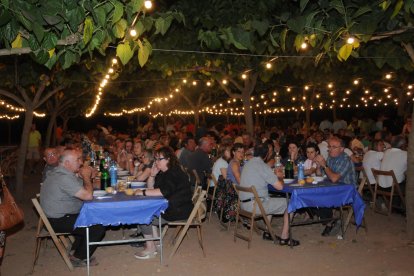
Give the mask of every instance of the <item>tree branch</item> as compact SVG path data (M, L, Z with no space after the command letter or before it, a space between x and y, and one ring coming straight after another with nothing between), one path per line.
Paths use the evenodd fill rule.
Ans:
M408 30L412 29L412 27L407 27L405 28L404 28L392 31L380 33L375 35L370 38L370 41L376 40L380 40L388 37L400 34L406 32Z
M32 49L29 47L25 47L23 48L18 48L4 49L0 49L0 56L18 55L31 53ZM78 33L74 34L72 34L65 38L57 41L57 46L63 46L72 45L78 43L82 38L82 36Z
M10 92L0 89L0 95L2 95L9 98L13 100L17 103L23 107L25 107L25 103L19 98L14 94Z
M179 94L185 99L192 109L195 109L195 106L192 102L185 94L181 93Z
M35 108L38 108L40 106L48 99L56 93L61 90L65 88L65 86L64 85L60 85L60 86L49 92L44 96L46 97L44 97L36 104Z
M28 96L25 89L19 85L16 86L17 89L20 93L23 98L23 100L27 103L31 102L31 100Z
M402 46L404 47L408 54L412 62L414 63L414 51L413 47L411 43L406 43L402 42Z

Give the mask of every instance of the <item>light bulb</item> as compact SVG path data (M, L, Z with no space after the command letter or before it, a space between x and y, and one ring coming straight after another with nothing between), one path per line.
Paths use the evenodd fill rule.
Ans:
M353 44L355 41L354 37L349 37L347 40L347 44Z
M135 29L131 29L130 31L130 35L133 37L134 37L138 34L137 33Z
M144 3L145 8L147 9L151 9L152 7L152 1L148 0L146 0Z

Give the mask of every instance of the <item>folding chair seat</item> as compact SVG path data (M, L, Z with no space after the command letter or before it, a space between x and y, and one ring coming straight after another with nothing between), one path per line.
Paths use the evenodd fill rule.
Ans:
M392 208L402 208L399 206L393 206L393 200L395 189L397 192L397 194L401 199L403 206L401 207L405 208L405 199L395 175L393 170L388 171L384 171L373 169L372 168L372 172L376 180L374 192L373 207L375 212L389 216L392 212ZM388 177L392 177L392 186L389 188L382 188L379 184L380 176ZM378 209L377 204L377 197L381 195L385 202L388 209L387 211L381 210L383 209Z
M200 246L203 252L203 256L206 257L203 241L202 230L202 221L206 216L206 191L203 191L200 185L196 190L193 197L193 202L194 206L192 212L187 220L175 221L170 222L165 225L163 231L162 236L164 237L169 227L176 227L176 231L173 237L173 248L171 252L169 257L172 258L176 252L178 248L182 242L190 227L197 227L198 241Z
M268 231L275 242L276 236L272 228L269 220L263 206L261 201L254 186L248 187L242 187L233 183L234 188L238 194L238 198L237 200L238 204L237 208L235 228L234 233L234 242L236 242L236 238L240 238L248 242L248 247L249 249L252 240L253 230L260 228L259 230ZM241 192L249 193L250 198L254 201L253 206L252 212L247 211L241 208L240 193ZM250 229L248 235L245 235L239 232L238 226L241 220L240 216L241 217L248 219L250 224ZM258 227L256 221L260 219L264 220L265 229ZM257 214L256 210L260 210L260 214Z
M39 215L39 220L37 229L35 237L36 237L36 243L33 262L32 267L32 273L33 271L38 259L40 250L41 244L44 239L51 238L57 249L70 271L74 269L69 257L69 253L68 253L70 249L71 243L67 238L72 233L56 233L53 229L37 198L33 198L32 202L35 208Z

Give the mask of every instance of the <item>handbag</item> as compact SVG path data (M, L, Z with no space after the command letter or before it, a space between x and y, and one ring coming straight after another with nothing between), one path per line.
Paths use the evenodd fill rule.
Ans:
M0 230L6 230L11 228L23 222L24 220L24 214L21 208L17 206L15 200L7 187L2 174L0 172L0 176L2 181L2 195L0 207Z

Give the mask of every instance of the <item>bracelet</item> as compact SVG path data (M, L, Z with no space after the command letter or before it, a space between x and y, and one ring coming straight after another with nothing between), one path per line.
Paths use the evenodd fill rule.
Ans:
M146 190L143 190L143 196L146 196Z

